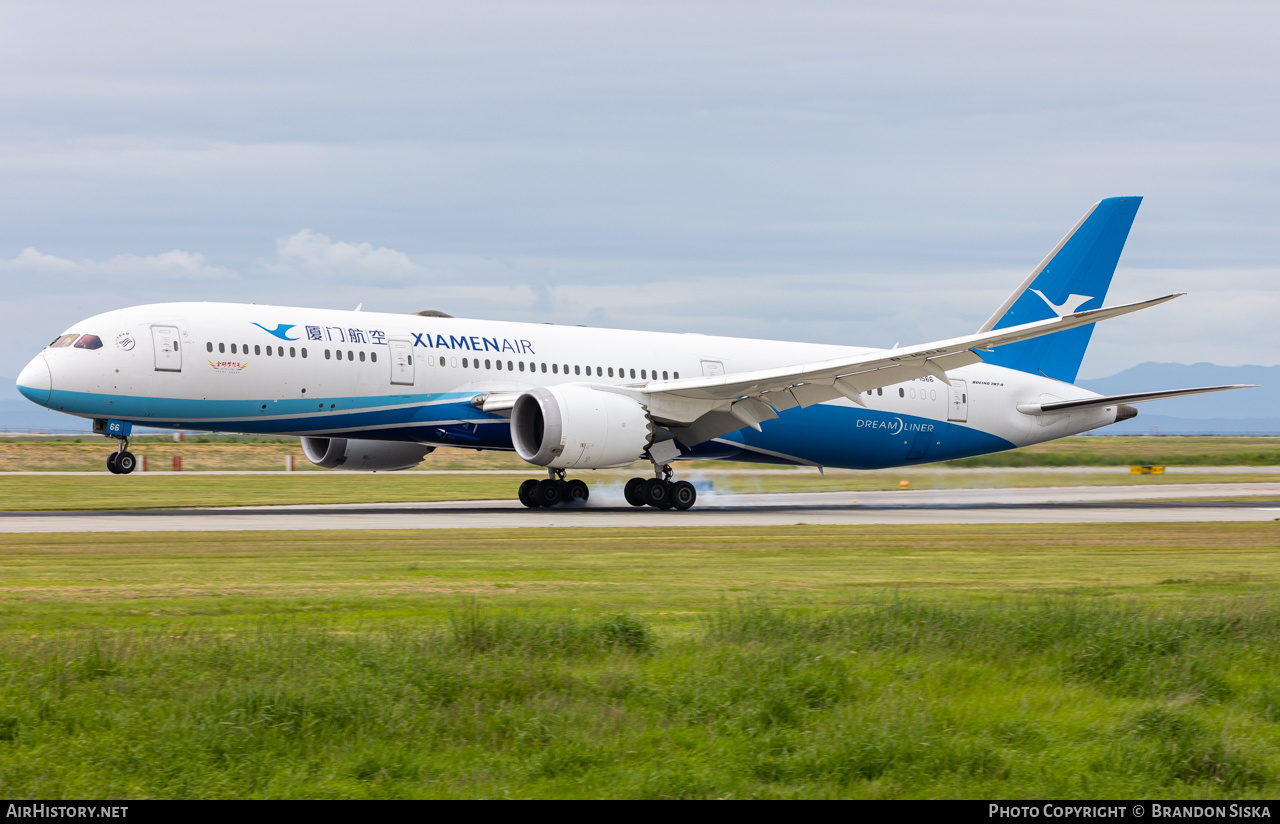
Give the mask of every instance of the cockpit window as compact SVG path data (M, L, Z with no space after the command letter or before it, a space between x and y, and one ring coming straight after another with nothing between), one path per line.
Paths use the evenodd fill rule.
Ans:
M103 344L99 336L95 335L87 334L80 337L78 341L74 344L74 348L93 350L101 348Z
M79 337L79 334L68 334L59 337L49 345L49 348L61 348L69 346Z

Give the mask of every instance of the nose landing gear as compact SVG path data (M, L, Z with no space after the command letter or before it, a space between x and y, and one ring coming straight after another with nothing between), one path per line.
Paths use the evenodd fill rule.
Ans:
M696 501L696 491L693 485L686 481L672 481L673 471L669 464L659 465L655 462L654 469L655 477L647 480L639 477L630 479L624 487L624 496L629 504L638 507L647 505L655 508L685 510L691 508Z
M543 480L529 479L521 483L518 492L519 501L528 508L554 507L562 503L569 504L584 504L589 496L589 489L586 483L580 479L566 480L564 469L548 469L548 478Z
M128 440L131 433L132 424L123 421L94 419L93 424L93 433L117 439L117 451L109 455L106 462L108 470L113 474L130 474L137 468L137 460L133 454L128 451Z
M136 457L127 450L128 442L126 438L119 438L117 451L109 455L106 462L108 470L113 474L130 474L136 469L137 463Z

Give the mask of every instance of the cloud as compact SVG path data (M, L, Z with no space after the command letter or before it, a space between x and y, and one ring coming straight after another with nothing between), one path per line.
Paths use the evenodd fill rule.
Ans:
M407 254L385 247L375 247L368 243L351 243L333 240L326 235L303 229L293 235L276 240L276 257L259 261L255 268L265 273L279 277L304 276L337 281L364 282L370 279L382 284L404 283L412 278L420 278L426 275L426 270L411 260Z
M70 274L78 272L86 262L78 263L67 259L45 254L32 247L25 247L16 257L6 261L0 262L0 271L23 273L44 274Z
M71 277L78 281L87 278L104 279L123 283L145 281L152 283L171 281L176 282L192 282L235 279L239 276L232 270L208 264L201 253L175 250L155 255L121 254L102 260L85 259L74 260L43 253L33 247L25 247L14 258L0 261L0 272L18 275Z

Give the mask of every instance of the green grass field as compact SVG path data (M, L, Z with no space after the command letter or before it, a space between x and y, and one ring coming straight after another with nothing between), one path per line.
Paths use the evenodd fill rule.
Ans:
M1265 466L1280 465L1280 437L1131 437L1127 436L1107 437L1090 436L1068 438L1009 451L951 462L955 467L1006 466L1117 466L1137 464L1156 464L1174 466Z
M1280 437L1107 437L1089 436L1069 438L1005 452L943 464L948 467L1063 466L1121 466L1133 464L1160 464L1172 466L1280 466ZM304 458L297 438L283 437L222 435L194 435L179 443L166 436L141 436L132 441L135 454L146 457L152 470L170 470L173 457L181 456L184 471L251 470L282 470L285 456L294 455L296 470L315 470ZM115 448L113 440L87 435L80 437L39 438L30 436L0 436L0 465L11 471L104 471L106 455ZM419 469L446 471L475 470L518 470L528 468L514 453L440 448L426 458ZM695 461L694 467L741 467L750 465Z
M35 535L0 535L0 791L9 797L1051 797L1274 798L1280 791L1280 597L1280 523L1061 526L587 530Z

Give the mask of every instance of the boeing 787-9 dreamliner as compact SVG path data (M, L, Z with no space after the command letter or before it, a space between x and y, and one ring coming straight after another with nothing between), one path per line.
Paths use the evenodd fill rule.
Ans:
M1220 386L1101 396L1073 385L1095 323L1169 301L1177 294L1110 308L1102 306L1141 197L1117 197L1098 202L974 334L890 349L453 318L438 312L396 314L227 303L163 303L115 310L75 323L28 363L16 382L23 395L42 406L94 420L94 431L118 440L106 469L128 475L137 464L127 445L133 427L300 436L305 455L319 467L361 471L403 470L416 466L437 446L513 451L548 475L521 483L518 498L530 508L586 500L589 486L566 472L625 466L643 458L653 464L652 477L630 479L624 497L633 506L686 509L695 504L695 487L673 478L672 463L689 459L868 469L915 465L1008 450L1091 430L1137 415L1132 403L1233 388Z

